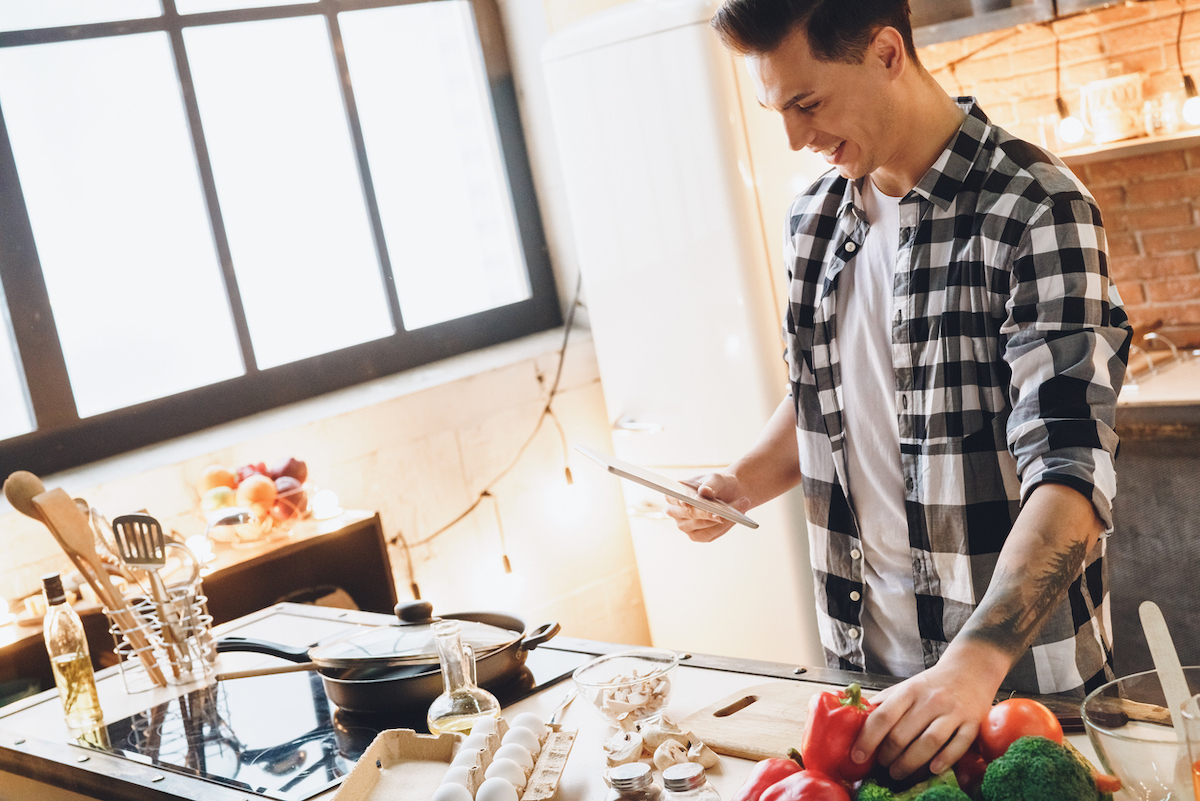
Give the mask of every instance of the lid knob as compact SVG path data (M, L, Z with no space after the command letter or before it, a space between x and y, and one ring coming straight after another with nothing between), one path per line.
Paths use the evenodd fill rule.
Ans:
M402 624L427 624L433 622L432 605L429 601L412 601L396 604L393 611Z

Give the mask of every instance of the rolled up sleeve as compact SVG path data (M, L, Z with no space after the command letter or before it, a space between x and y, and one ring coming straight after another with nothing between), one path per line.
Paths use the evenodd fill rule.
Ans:
M1104 233L1098 207L1083 193L1049 198L1042 212L1031 220L1016 250L1006 319L1000 331L1006 339L1004 358L1011 371L1012 412L1008 421L1007 444L1017 463L1023 503L1042 482L1069 485L1090 499L1107 529L1112 529L1112 502L1116 491L1115 458L1118 442L1115 427L1116 402L1124 376L1132 332L1108 273Z

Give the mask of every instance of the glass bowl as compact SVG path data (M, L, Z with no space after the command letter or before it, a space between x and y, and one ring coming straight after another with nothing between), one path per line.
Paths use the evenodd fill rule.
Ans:
M670 699L674 673L679 663L678 656L670 650L650 648L640 648L601 656L574 670L573 679L580 693L604 720L617 727L658 720Z
M1116 798L1137 801L1194 801L1186 743L1182 735L1174 730L1157 672L1153 670L1135 674L1109 682L1088 694L1082 704L1082 714L1088 737L1105 771L1121 779L1123 787ZM1200 666L1183 667L1190 694L1200 693ZM1177 758L1183 760L1179 770L1184 771L1177 782L1175 775Z

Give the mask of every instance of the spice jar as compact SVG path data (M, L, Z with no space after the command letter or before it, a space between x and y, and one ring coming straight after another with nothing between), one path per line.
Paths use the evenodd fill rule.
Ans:
M669 766L662 771L664 786L663 801L720 801L719 793L707 780L704 767L697 763L687 762Z
M651 765L641 762L632 762L613 767L607 774L611 787L605 801L656 801L661 801L663 797L663 789L653 781Z

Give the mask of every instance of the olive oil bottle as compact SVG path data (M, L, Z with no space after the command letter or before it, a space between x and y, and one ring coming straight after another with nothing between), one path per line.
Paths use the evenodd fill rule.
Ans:
M101 724L103 719L85 633L80 618L66 600L60 575L54 573L43 576L43 587L48 607L43 623L43 634L56 684L63 707L67 725L73 732L93 728Z

